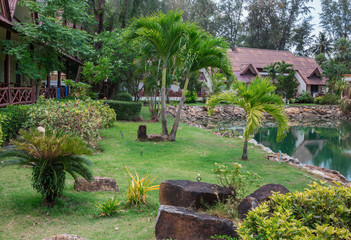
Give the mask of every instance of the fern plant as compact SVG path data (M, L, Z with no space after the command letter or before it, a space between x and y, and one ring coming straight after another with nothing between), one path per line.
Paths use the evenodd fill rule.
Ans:
M66 173L69 173L75 180L79 175L88 180L92 180L92 174L89 168L90 161L79 155L89 155L91 152L84 141L80 138L75 136L66 135L56 132L50 132L44 133L37 130L32 130L28 131L20 131L22 137L17 140L12 142L13 145L5 151L0 153L0 166L3 167L9 165L27 165L32 166L32 185L35 190L39 192L47 203L52 204L57 196L62 192L65 183Z
M147 204L148 192L159 189L159 185L155 185L151 186L151 185L154 181L156 178L151 179L148 173L142 178L141 179L136 171L135 173L135 177L132 175L126 167L126 169L130 177L131 177L131 182L129 179L129 183L126 196L127 196L127 203L129 203L135 206L143 205Z

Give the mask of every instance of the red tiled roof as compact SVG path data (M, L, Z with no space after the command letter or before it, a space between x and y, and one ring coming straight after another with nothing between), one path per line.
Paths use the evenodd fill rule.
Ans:
M278 62L284 61L289 64L292 64L295 70L299 73L302 78L307 84L316 85L325 85L326 81L324 77L321 79L316 76L321 74L322 70L317 63L313 58L303 57L298 57L294 56L291 52L287 51L273 50L260 49L248 48L236 48L232 51L229 51L228 54L232 64L233 72L238 78L239 80L243 79L244 82L249 82L248 77L250 76L243 76L241 73L251 65L258 71L258 69L262 69L267 66L273 63ZM317 68L319 70L316 72Z
M18 0L8 0L9 6L11 17L12 18L13 18L16 8Z

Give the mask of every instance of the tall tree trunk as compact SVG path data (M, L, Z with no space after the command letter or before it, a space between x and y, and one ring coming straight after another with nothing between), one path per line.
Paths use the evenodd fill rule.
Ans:
M162 130L162 134L164 137L168 137L167 121L166 114L166 100L165 96L166 80L166 75L167 67L164 63L162 74L161 100L161 112Z
M248 141L246 140L244 140L243 152L242 157L241 159L244 160L248 160L247 153L248 145Z
M187 89L189 81L189 77L187 74L186 80L182 94L179 104L177 108L177 110L176 114L172 128L170 135L168 139L170 141L175 141L176 135L178 128L181 113L185 98L185 96Z

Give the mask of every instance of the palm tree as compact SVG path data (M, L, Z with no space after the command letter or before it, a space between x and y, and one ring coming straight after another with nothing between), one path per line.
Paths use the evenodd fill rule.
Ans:
M311 48L312 53L316 54L314 55L322 54L322 53L327 55L330 56L330 52L332 51L332 42L326 37L325 33L321 32L320 32L318 37L316 39L314 43Z
M37 130L33 131L21 131L22 140L13 142L16 148L11 147L8 151L2 152L0 154L0 159L6 159L0 162L0 167L17 164L18 165L27 165L32 166L32 186L41 194L48 204L52 204L57 196L64 189L65 177L66 173L69 173L75 180L79 174L87 180L92 180L92 174L88 167L90 165L90 161L78 155L92 154L91 152L87 147L86 143L80 138L73 136L59 134L54 132L45 134Z
M251 82L250 85L242 82L237 82L231 91L223 92L210 98L208 105L210 113L211 115L215 106L221 102L226 102L230 104L237 104L245 110L247 118L246 121L246 127L243 136L244 144L242 158L243 160L247 160L247 147L248 141L252 135L256 133L265 118L264 114L267 113L273 117L278 123L277 141L279 141L286 136L289 127L288 124L288 118L285 112L282 97L274 93L275 88L269 81L269 79L263 79L260 77Z
M336 41L334 46L335 54L335 59L338 60L343 63L349 62L351 59L351 41L345 38L341 38Z
M172 57L185 45L184 38L187 31L187 24L182 21L182 12L178 10L174 10L165 14L161 12L144 18L134 19L130 27L130 39L140 38L144 40L155 48L161 59L162 63L162 71L161 94L161 108L162 128L163 136L168 137L166 113L166 101L165 96L167 64Z
M189 81L191 75L199 71L204 68L216 68L220 69L228 76L227 79L230 80L230 76L232 76L232 72L230 64L227 55L228 43L224 39L220 38L216 38L205 32L194 25L190 25L187 36L186 43L182 52L182 56L184 56L185 78L185 82L182 94L177 110L175 118L172 129L170 135L168 139L170 141L175 141L177 131L179 123L180 117L186 94Z
M220 93L221 92L225 89L226 85L226 78L224 74L218 71L216 71L212 70L209 76L209 81L204 81L203 85L208 93L209 93L209 96Z

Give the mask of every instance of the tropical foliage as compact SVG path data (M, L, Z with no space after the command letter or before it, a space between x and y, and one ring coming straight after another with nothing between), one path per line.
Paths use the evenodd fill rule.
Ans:
M152 184L156 178L156 177L152 179L151 178L147 173L144 177L140 178L137 172L135 172L135 176L132 175L126 167L127 172L131 178L132 179L127 181L129 181L129 183L126 195L127 199L127 203L129 203L135 206L143 205L147 204L148 192L159 189L159 185L152 185Z
M0 158L4 160L0 164L1 167L14 164L19 165L28 165L32 167L32 187L39 192L47 203L53 203L58 196L63 191L67 172L75 179L80 175L88 180L92 179L92 174L89 168L90 162L79 155L87 155L91 153L86 144L81 138L75 136L71 136L56 132L41 132L37 130L20 131L22 138L11 143L16 146L4 152L0 152Z
M269 114L276 120L278 125L277 140L284 138L288 130L288 118L285 111L282 99L280 96L274 93L276 89L269 81L269 79L256 78L248 85L242 82L238 82L233 85L232 90L220 93L211 97L208 102L209 111L212 115L215 106L222 102L225 102L231 104L238 104L246 113L247 118L246 121L246 127L243 135L244 145L242 157L243 160L247 160L247 145L248 141L257 131L265 118L265 113Z

